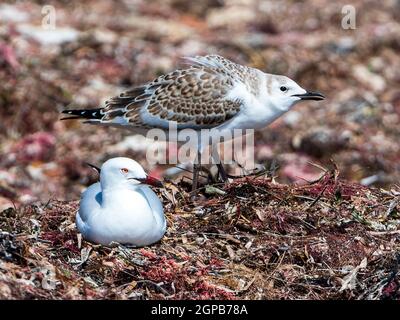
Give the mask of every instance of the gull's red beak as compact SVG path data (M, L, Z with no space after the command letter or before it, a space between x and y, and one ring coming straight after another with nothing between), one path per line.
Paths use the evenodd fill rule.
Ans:
M140 179L136 179L138 180L142 183L150 185L156 187L162 188L163 186L162 182L159 180L153 177L149 176L145 177L147 178Z

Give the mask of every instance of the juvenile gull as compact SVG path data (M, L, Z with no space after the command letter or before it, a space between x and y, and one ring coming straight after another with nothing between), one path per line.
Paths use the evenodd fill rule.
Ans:
M66 110L62 112L73 116L67 119L84 118L86 123L126 128L138 133L145 134L150 129L157 128L167 131L172 121L176 124L178 131L184 129L193 129L198 132L203 129L216 129L220 136L232 135L233 129L257 129L265 127L290 109L296 103L303 100L321 100L325 98L321 93L307 91L301 87L294 81L285 76L268 74L257 69L237 64L223 57L216 55L190 57L186 59L192 64L186 69L180 69L161 76L146 84L132 89L110 99L103 108L80 110ZM221 178L225 181L227 176L221 164L214 143L212 150L212 156L218 167ZM200 166L198 162L194 165L193 190L197 187L198 174ZM199 159L203 150L209 144L200 141L198 145Z
M161 186L160 182L148 176L140 165L135 161L128 158L118 157L106 161L98 171L100 172L100 181L92 185L82 193L79 210L76 215L76 224L79 231L85 239L98 244L109 245L116 243L143 246L149 245L158 241L162 238L166 230L166 222L161 202L154 192L146 184Z

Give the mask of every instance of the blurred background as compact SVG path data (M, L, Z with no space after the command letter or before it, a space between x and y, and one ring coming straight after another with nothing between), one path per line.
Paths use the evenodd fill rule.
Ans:
M306 88L324 93L328 99L324 101L298 104L293 110L256 135L256 160L268 167L276 163L276 181L284 183L301 183L318 178L322 170L309 162L325 167L334 159L340 170L341 177L367 185L389 188L400 181L400 0L356 1L305 0L301 1L221 0L190 1L180 0L145 1L141 0L97 1L3 1L0 5L0 209L37 201L46 202L51 199L77 200L83 188L97 179L96 175L84 162L100 165L112 156L128 156L137 160L154 175L162 177L165 167L149 167L145 160L146 145L142 139L122 130L83 125L76 121L60 121L60 111L72 103L77 107L95 107L124 90L143 83L182 65L179 57L210 54L219 54L239 63L255 67L267 72L287 75ZM351 5L355 12L355 21L348 21L343 5Z

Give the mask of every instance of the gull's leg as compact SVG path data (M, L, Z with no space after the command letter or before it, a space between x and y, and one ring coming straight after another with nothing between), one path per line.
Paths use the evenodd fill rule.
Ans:
M217 182L215 178L217 178L213 176L211 172L207 167L203 166L202 165L200 172L203 172L207 174L208 183L215 183ZM204 174L203 177L205 177Z
M221 180L224 182L228 181L228 179L233 179L242 178L250 176L253 176L263 172L263 170L259 172L252 172L248 174L239 175L237 176L228 174L224 168L224 167L219 156L218 151L217 145L213 145L212 148L212 157L218 169L218 174ZM240 168L245 169L238 162L237 164Z
M199 175L201 167L201 155L200 151L198 151L193 166L193 178L192 191L194 191L197 189L198 185Z
M221 162L216 164L218 165L217 166L219 175L223 182L226 182L228 179L228 175L225 170L224 167Z
M225 170L221 162L221 160L219 156L217 148L217 144L214 144L212 147L212 157L214 160L216 164L218 169L218 173L223 182L226 182L228 179L228 175Z

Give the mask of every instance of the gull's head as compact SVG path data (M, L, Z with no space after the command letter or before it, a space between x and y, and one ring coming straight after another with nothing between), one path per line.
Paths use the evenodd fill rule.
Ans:
M118 157L107 160L102 166L100 170L100 182L103 189L127 187L138 186L142 184L146 184L159 187L162 187L162 183L156 179L149 176L147 174L139 163L131 159L123 157Z
M299 86L296 82L285 76L267 74L267 88L268 98L269 102L273 104L277 108L287 111L296 103L300 101L307 100L323 100L325 97L321 94L317 92L308 91Z

